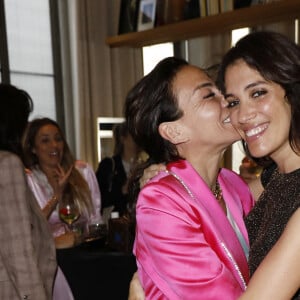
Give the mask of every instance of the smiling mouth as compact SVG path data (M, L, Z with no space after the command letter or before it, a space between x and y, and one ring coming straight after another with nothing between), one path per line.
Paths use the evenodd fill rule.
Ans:
M50 152L50 155L53 156L58 156L58 152L54 151L56 152Z
M256 127L249 130L245 131L245 134L247 137L251 137L256 136L264 131L265 131L265 130L268 126L266 123L265 125L259 126Z

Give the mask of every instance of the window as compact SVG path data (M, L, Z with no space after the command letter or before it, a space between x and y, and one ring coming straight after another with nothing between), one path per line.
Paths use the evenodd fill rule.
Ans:
M116 124L124 122L125 120L124 118L110 117L98 117L97 120L98 135L97 133L98 141L98 159L99 163L104 157L109 157L113 155L112 150L114 145L113 132L113 128Z
M1 3L4 8L4 17L2 22L5 22L6 32L2 32L0 37L2 44L6 38L7 43L4 43L7 53L6 59L0 52L1 70L3 82L9 82L14 85L27 91L31 96L34 102L34 110L30 118L39 116L48 117L56 120L57 118L55 75L53 60L53 45L51 32L53 24L52 24L50 4L49 0L0 0Z
M163 44L159 44L151 46L143 47L143 59L144 75L148 74L155 66L159 61L167 57L175 55L174 54L174 48L173 43L161 43Z

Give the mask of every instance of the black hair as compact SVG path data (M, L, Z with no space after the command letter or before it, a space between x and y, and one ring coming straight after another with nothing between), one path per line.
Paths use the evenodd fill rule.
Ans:
M179 119L183 113L179 108L176 97L173 93L172 88L173 80L180 69L188 64L185 60L173 57L169 57L159 62L153 70L146 76L139 81L129 92L126 99L125 108L125 117L129 131L136 143L151 157L152 161L156 163L173 161L179 159L178 151L174 145L160 136L158 132L159 125L164 122L173 121Z
M159 125L164 122L174 121L180 118L183 114L178 105L176 95L174 95L172 87L174 79L179 71L188 64L185 60L173 57L169 57L159 62L153 70L139 81L128 93L125 104L125 117L128 129L136 144L148 154L149 158L145 163L138 166L129 180L129 189L130 199L134 204L139 191L139 179L142 175L145 168L154 163L167 163L171 161L175 161L181 158L175 145L163 138L159 133Z
M23 90L19 89L13 85L1 83L0 86L0 101L1 105L0 116L0 149L12 152L16 154L22 158L22 148L21 143L23 134L27 125L29 115L33 109L33 102L31 98L28 93Z

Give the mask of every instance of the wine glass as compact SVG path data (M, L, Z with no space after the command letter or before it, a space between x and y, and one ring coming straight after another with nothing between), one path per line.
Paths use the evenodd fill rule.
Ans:
M62 221L67 224L70 231L72 231L72 225L80 216L80 212L78 206L74 202L69 199L64 199L59 202L58 211L59 209L59 216Z

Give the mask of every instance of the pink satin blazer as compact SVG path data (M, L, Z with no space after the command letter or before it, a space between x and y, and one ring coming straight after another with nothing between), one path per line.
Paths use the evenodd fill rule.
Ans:
M169 299L173 300L194 299L214 300L219 299L237 299L245 289L249 278L247 259L235 232L221 208L207 185L188 162L183 160L167 165L168 172L162 172L148 183L140 192L136 208L137 218L137 225L134 251L137 261L139 277L142 283L147 299ZM248 245L248 237L243 218L250 211L254 204L254 200L245 182L236 173L222 168L218 178L227 207L246 242Z

